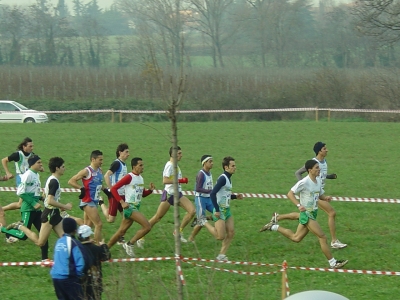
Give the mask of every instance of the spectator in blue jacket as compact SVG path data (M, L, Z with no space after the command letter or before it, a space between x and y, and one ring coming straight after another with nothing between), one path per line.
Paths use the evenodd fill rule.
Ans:
M77 224L75 220L71 218L64 218L62 224L64 235L57 240L54 251L54 263L50 273L52 278L57 299L62 300L75 300L83 298L83 292L80 279L83 276L85 268L85 259L82 250L82 246L79 241L74 238L77 231Z

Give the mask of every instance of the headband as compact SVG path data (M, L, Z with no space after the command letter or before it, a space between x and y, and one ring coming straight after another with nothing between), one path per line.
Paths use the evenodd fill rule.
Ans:
M203 164L209 160L209 159L213 159L211 158L213 157L210 156L206 157L206 158L202 160L202 165L205 165Z

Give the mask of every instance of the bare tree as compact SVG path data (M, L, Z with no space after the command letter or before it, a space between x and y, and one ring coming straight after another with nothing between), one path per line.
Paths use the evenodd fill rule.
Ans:
M379 41L383 43L394 43L400 40L400 3L396 0L357 0L352 11L357 19L357 27L362 34L375 37Z
M163 102L167 104L167 114L171 122L171 142L173 150L172 152L174 173L174 181L173 185L174 191L174 222L175 232L179 232L180 228L180 219L179 206L180 200L178 182L178 162L177 158L178 144L178 125L177 127L179 109L186 93L186 76L184 75L183 60L183 56L180 65L180 69L178 78L173 74L169 75L169 81L167 85L165 83L165 75L158 63L155 53L154 46L149 38L146 39L148 49L150 53L151 64L153 69L152 78L158 85ZM180 267L181 245L180 234L175 234L175 257L177 265L176 272L176 280L178 296L177 299L179 300L183 299L183 284L181 280ZM182 40L181 51L183 48L183 38Z
M183 20L181 15L183 10L182 0L148 0L144 1L136 0L117 0L119 8L130 16L133 17L138 29L145 28L142 26L147 26L147 33L151 33L150 37L153 37L153 33L158 34L159 38L157 42L163 50L167 61L179 68L181 63L183 52L181 48L181 37L183 25ZM171 59L169 58L170 50L172 48Z
M193 6L193 13L190 17L194 20L191 23L194 29L199 31L209 37L211 42L211 47L214 67L221 66L219 67L224 67L223 52L223 44L236 33L238 29L239 23L233 21L233 19L229 13L231 8L235 2L234 0L189 0L188 2Z

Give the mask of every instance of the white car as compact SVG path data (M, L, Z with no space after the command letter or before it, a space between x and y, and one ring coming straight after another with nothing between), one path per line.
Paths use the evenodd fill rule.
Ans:
M17 102L8 100L0 100L0 122L7 123L41 123L48 122L48 118L47 114L30 109Z

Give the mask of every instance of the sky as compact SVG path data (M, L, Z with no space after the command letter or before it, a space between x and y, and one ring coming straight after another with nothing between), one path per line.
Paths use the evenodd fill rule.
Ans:
M20 5L27 5L36 3L36 0L0 0L0 4L4 4L11 5L15 4ZM97 0L98 3L100 7L105 8L107 8L111 6L114 1L115 0ZM65 0L66 4L68 7L72 7L72 0ZM82 0L82 3L86 3L90 2L90 0ZM52 0L53 3L56 4L59 2L56 0Z

